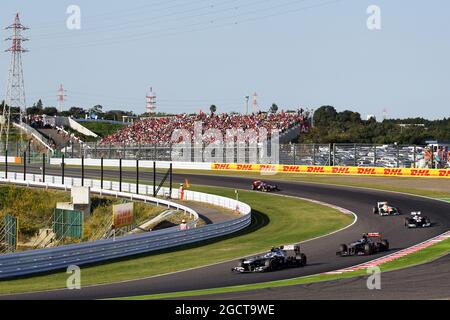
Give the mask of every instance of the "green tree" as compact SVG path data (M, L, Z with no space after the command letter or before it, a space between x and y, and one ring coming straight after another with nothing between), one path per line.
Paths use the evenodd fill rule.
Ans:
M66 116L71 116L75 118L82 118L85 116L86 112L83 108L77 107L72 107L67 111L65 113Z
M325 128L332 126L333 123L337 120L338 114L335 108L331 106L323 106L319 108L314 112L314 125L318 127Z
M273 103L271 107L270 108L270 112L273 113L277 113L279 108L278 107L276 103Z
M103 106L101 105L96 105L92 107L89 111L90 113L94 113L98 115L103 113Z
M42 113L49 116L56 116L58 114L58 110L54 107L48 107L44 108Z
M211 115L212 114L216 113L217 109L218 108L214 105L211 105L210 108Z
M325 106L318 108L314 115L314 121L315 125L309 134L301 134L296 142L305 143L357 143L380 144L391 144L396 142L400 144L417 144L421 145L425 144L427 140L450 140L450 119L444 118L444 119L432 121L421 118L395 119L384 120L383 122L378 122L372 118L366 121L362 120L359 113L348 110L338 113L333 106ZM407 124L407 126L401 125L399 124Z
M36 107L42 110L43 108L43 104L41 99L40 98L36 104Z
M39 115L43 114L43 104L41 99L39 99L36 103L32 105L33 106L26 109L27 114L34 115Z

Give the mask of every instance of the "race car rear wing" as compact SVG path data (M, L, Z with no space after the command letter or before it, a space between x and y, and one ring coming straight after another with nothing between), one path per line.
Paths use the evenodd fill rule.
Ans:
M369 236L367 237L381 237L381 233L377 232L374 232L366 234Z
M281 249L287 252L300 252L300 246L298 245L285 245L281 247Z

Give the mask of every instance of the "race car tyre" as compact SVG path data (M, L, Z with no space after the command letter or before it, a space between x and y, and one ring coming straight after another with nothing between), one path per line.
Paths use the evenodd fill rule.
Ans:
M384 251L388 251L389 249L389 244L388 240L383 240L381 241L382 247L382 248Z
M373 207L373 214L378 214L379 212L378 213L378 208L377 207Z
M275 270L274 267L275 267L274 262L274 260L266 260L264 263L264 264L266 268L266 270L271 271Z
M364 247L364 253L367 255L371 255L372 253L372 246L370 244L366 244Z
M340 249L339 249L341 253L343 253L347 252L348 249L347 246L348 245L342 244L340 245Z
M405 221L404 225L405 224L406 225L404 226L409 228L410 219L409 218L405 218L404 222Z
M270 269L271 270L277 270L279 267L277 260L271 260L269 261Z
M300 256L301 260L299 261L301 261L301 265L302 267L306 265L307 263L307 258L305 254L301 253Z

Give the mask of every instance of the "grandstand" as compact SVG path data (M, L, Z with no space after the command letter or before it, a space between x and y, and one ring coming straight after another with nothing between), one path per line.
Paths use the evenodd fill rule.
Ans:
M153 118L148 118L144 120L135 122L130 126L124 128L113 134L103 138L100 144L119 145L135 145L139 144L146 145L167 145L174 142L172 139L172 135L175 130L187 130L193 138L194 132L194 123L201 122L203 126L203 131L210 129L215 129L220 131L224 137L227 130L246 130L253 129L255 130L266 129L269 134L273 130L278 130L281 137L289 131L300 126L310 128L310 115L302 110L293 112L269 113L259 113L250 115L230 114L225 113L216 115L202 113L194 115L188 115L184 114L171 117Z

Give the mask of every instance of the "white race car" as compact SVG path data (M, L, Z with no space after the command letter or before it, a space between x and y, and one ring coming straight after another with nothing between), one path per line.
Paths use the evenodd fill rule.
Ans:
M405 226L408 228L423 228L430 227L431 225L431 221L428 217L422 216L420 211L418 212L411 212L411 216L405 218Z
M378 214L381 216L399 215L401 213L400 212L399 208L391 206L386 201L384 202L377 202L377 204L374 208L373 206L373 212L374 214Z

